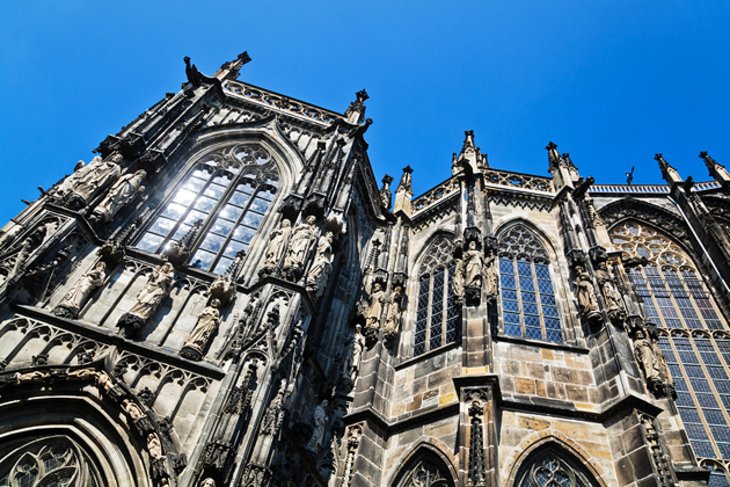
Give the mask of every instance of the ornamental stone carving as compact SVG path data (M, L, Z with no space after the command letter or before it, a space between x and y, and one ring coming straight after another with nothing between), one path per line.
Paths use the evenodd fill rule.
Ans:
M220 301L214 298L206 308L199 315L195 326L190 333L180 352L180 355L191 360L200 361L203 356L212 336L216 333L221 322Z
M139 329L141 329L157 309L162 301L170 292L173 282L174 276L173 267L171 263L166 263L153 271L142 290L137 294L135 303L128 312L121 316L117 324L122 330L126 337L133 337Z
M98 155L86 166L81 167L73 177L69 185L68 191L62 196L64 205L72 209L78 210L84 207L102 190L108 186L121 175L121 169L119 164L122 160L122 156L118 153L114 153L110 158L103 160Z
M315 294L318 298L325 289L328 277L332 267L333 253L332 245L335 235L331 232L326 232L319 240L313 262L307 274L306 281L306 286L307 290Z
M106 276L106 265L102 260L80 278L66 294L60 303L51 311L57 316L74 319L78 317L79 312L95 289L101 286Z
M111 188L109 193L93 211L90 219L108 224L119 211L119 210L129 204L139 194L145 189L142 183L148 174L143 170L139 170L133 173L122 176Z
M353 386L359 374L359 366L366 344L365 336L363 335L361 326L357 323L355 326L355 332L352 339L352 347L349 359L345 361L342 373L345 379L349 381L351 386Z
M399 285L395 285L391 294L388 298L387 310L385 319L385 323L383 331L386 342L390 342L397 336L400 331L402 315L403 287Z
M316 216L310 215L301 223L294 228L288 247L283 267L283 272L286 277L291 280L297 280L301 277L302 271L312 245L317 237L317 229L315 226Z
M639 329L635 332L634 341L634 354L650 387L661 381L661 377L660 368L651 343L644 330Z
M367 306L364 313L366 329L375 330L379 329L380 325L380 320L386 299L385 293L382 288L382 284L377 281L372 284L372 290L368 298Z
M285 217L281 222L279 226L272 234L265 252L265 260L262 269L259 270L259 275L262 276L272 274L276 272L287 250L287 246L292 233L291 221Z
M595 321L599 319L600 314L595 289L589 273L581 266L576 266L576 277L575 284L579 310L583 318L589 321Z
M606 304L606 308L609 318L617 322L622 322L626 319L627 314L623 299L615 284L614 280L607 266L606 262L600 262L595 272L600 287Z
M310 439L306 445L305 448L309 451L316 454L321 448L324 438L327 423L329 418L326 410L329 404L329 401L325 399L315 407L312 417L312 421L311 421L313 429Z
M482 251L478 249L476 241L472 240L468 243L467 249L464 253L464 283L465 297L467 305L478 305L480 301L482 287L484 267L484 257Z

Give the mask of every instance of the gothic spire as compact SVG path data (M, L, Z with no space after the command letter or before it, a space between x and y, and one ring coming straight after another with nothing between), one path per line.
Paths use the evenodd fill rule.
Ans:
M730 188L730 173L726 168L711 157L706 151L699 152L699 157L702 158L711 176L725 188Z
M364 88L356 93L356 101L351 102L344 114L348 123L355 125L360 123L363 121L366 109L364 102L369 99L369 96Z
M407 214L411 214L411 199L413 195L412 184L412 175L413 169L408 165L403 168L403 173L398 186L395 192L394 212L402 211Z
M481 169L488 167L487 159L485 155L482 154L480 148L475 145L474 132L473 130L466 130L464 140L460 154L452 156L452 175L453 175L462 170L465 165L469 166L474 173Z
M550 141L546 147L546 149L548 152L548 156L549 164L551 168L556 168L564 166L564 161L557 150L557 146L554 142Z

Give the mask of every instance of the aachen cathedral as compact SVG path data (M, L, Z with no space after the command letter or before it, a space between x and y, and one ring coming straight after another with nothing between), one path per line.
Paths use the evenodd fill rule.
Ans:
M301 486L496 487L728 486L730 475L730 173L706 152L699 154L710 175L702 181L682 177L660 153L654 157L667 184L598 184L552 142L545 149L549 178L493 168L469 130L451 161L451 174L434 188L414 198L411 179L419 173L406 166L397 181L387 175L377 183L368 158L365 90L340 114L237 80L248 56L244 53L209 77L185 59L187 81L98 146L90 163L79 162L2 229L0 240L0 487L144 487Z

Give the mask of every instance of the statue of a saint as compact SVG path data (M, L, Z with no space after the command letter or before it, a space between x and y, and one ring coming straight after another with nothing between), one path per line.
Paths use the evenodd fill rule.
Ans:
M497 270L497 258L495 255L491 255L486 261L484 270L485 278L485 292L489 298L494 298L497 296L499 287L499 278Z
M636 331L634 339L634 354L647 380L652 387L654 383L660 382L661 379L659 367L652 345L650 341L643 330L640 329Z
M216 483L215 480L210 477L207 477L198 483L198 487L216 487Z
M128 204L140 193L145 190L142 184L147 175L146 170L139 170L134 173L127 174L119 179L111 188L107 196L94 210L92 215L92 219L103 222L110 222L120 209Z
M473 240L468 243L468 248L464 253L464 284L467 289L472 288L477 289L481 289L482 282L484 261L482 252L477 249L476 242Z
M315 227L316 217L311 215L294 228L289 244L283 267L284 273L291 279L298 279L301 275L302 270L312 244L317 235L317 228Z
M380 319L382 314L382 309L385 302L385 294L379 281L373 284L372 294L370 294L367 308L365 312L365 324L366 328L375 329L379 328Z
M102 160L98 155L86 166L82 168L64 197L64 201L66 205L73 209L80 209L89 203L99 192L110 184L120 176L121 170L119 164L123 157L118 153L114 153L111 157L106 160Z
M96 265L82 276L66 294L62 300L52 311L54 315L73 319L77 318L80 310L93 291L103 284L106 274L106 265L103 261L99 261Z
M292 230L291 221L285 217L281 222L279 227L272 234L265 252L265 261L259 274L261 275L274 273L279 265L287 249L287 245L291 236Z
M626 312L622 297L616 286L605 262L600 262L595 272L597 281L601 287L602 293L606 303L607 312L611 318L621 321L626 318Z
M328 416L326 410L329 404L327 400L323 400L320 404L315 407L313 414L312 421L313 431L310 439L305 448L312 452L317 453L321 447L324 438L325 430L328 420Z
M673 385L673 382L669 368L666 361L666 357L660 347L659 343L658 336L651 336L651 345L654 356L656 360L657 368L663 380L669 385Z
M220 301L217 299L212 299L209 305L199 315L195 326L188 336L180 354L186 358L199 361L203 355L211 337L217 330L220 324L221 318L220 309Z
M457 258L454 262L455 267L451 284L453 293L459 302L464 296L465 281L464 278L464 263L461 258Z
M136 297L136 303L119 319L118 326L124 329L126 336L131 337L143 326L156 310L162 301L169 293L173 283L174 273L172 264L167 262L152 272L145 285Z
M328 231L319 239L313 263L308 272L306 280L306 285L307 289L314 292L316 296L320 296L326 286L327 279L331 270L333 255L332 243L334 239L333 233Z
M356 379L359 374L359 365L366 345L366 341L361 329L361 327L358 323L355 328L356 328L353 338L351 354L350 360L348 362L347 376L352 384L354 385Z
M576 279L575 283L579 309L583 316L590 317L598 313L598 305L594 287L589 273L581 266L576 266Z
M384 330L384 335L387 341L392 339L400 332L401 318L401 308L403 296L402 286L395 285L391 295L388 299L388 304L385 321Z

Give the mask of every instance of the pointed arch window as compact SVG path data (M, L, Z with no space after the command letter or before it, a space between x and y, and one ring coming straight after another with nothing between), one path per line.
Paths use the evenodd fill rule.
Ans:
M445 465L434 453L426 451L407 463L405 468L399 473L393 485L396 487L454 487L454 482Z
M631 268L628 272L639 296L642 300L649 320L656 324L667 328L696 329L713 329L717 330L725 328L715 303L698 273L690 257L680 246L658 230L634 221L627 221L611 229L610 236L615 246L630 257L646 258L649 263L643 266Z
M422 262L418 288L414 344L414 357L426 352L457 341L460 337L460 308L453 293L451 284L454 272L453 254L454 248L452 242L444 236L431 244Z
M552 447L544 447L528 457L520 468L517 476L516 487L538 487L549 486L572 487L595 487L597 483L582 465L558 448Z
M270 154L261 146L250 144L223 148L205 155L194 167L163 207L136 245L140 249L159 254L185 237L197 223L201 229L196 240L196 248L188 265L218 274L223 273L233 261L239 252L246 252L274 199L278 184L278 175L275 164Z
M548 254L545 248L534 233L522 225L514 225L500 236L499 272L500 278L500 293L504 331L506 335L560 343L564 341L550 268Z

